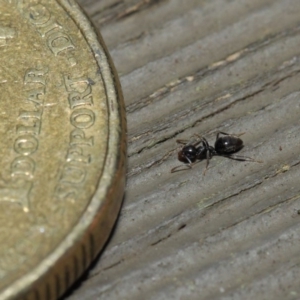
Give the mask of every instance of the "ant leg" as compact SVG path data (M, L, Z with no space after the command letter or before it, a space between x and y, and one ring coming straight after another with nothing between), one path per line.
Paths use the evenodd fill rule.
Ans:
M203 139L199 134L195 133L195 134L192 135L195 136L199 139L198 140L202 141L201 140Z
M182 171L187 170L192 168L193 167L189 164L185 164L187 165L180 165L173 168L172 168L170 172L173 173L180 171Z
M187 140L177 139L179 140L176 140L177 143L185 145L189 143L189 141Z
M238 155L232 154L230 155L217 155L219 156L226 157L230 159L242 161L248 161L252 162L263 163L263 161L259 160L255 160L255 159L250 157Z
M203 176L205 176L206 172L208 170L209 162L210 158L211 160L211 155L209 151L207 149L206 154L206 166L203 172Z
M247 132L244 132L236 134L229 134L224 132L218 131L217 132L216 141L218 139L220 134L231 136L239 137Z
M201 139L202 144L205 149L209 149L209 145L206 139L204 138Z
M181 165L177 166L173 168L172 168L170 172L173 173L186 170L191 169L195 164L199 162L200 161L195 161L197 162Z
M207 149L209 148L209 145L206 139L205 138L200 136L201 135L195 134L193 134L199 138L199 140L193 145L196 146L200 144L201 142L203 146L206 150Z
M191 145L196 146L200 144L201 143L201 139L200 141L192 141L179 139L175 141L177 142L177 143L185 145Z

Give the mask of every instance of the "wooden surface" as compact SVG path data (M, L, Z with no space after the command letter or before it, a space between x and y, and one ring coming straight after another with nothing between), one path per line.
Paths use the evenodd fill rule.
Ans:
M120 299L238 299L266 299L279 300L300 299L300 183L300 0L79 0L102 33L120 76L127 108L128 130L128 174L126 196L116 229L105 250L86 276L64 299L69 300ZM210 162L210 168L203 177L205 162L200 162L190 170L171 174L170 170L178 164L176 139L189 139L196 133L204 136L213 144L217 130L233 133L246 132L243 136L245 146L239 154L263 160L263 164L237 161L215 156Z

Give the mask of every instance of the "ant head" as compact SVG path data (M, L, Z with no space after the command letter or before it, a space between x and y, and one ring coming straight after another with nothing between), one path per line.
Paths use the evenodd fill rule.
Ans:
M197 157L197 148L193 145L187 145L183 147L181 151L179 151L178 156L178 160L187 163L191 163L195 161L196 161Z

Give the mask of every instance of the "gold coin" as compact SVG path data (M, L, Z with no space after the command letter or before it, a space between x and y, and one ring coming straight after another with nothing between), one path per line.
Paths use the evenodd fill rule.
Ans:
M108 237L119 210L124 189L126 148L124 108L118 81L104 44L74 0L0 0L0 160L0 299L57 299L80 275L98 253Z

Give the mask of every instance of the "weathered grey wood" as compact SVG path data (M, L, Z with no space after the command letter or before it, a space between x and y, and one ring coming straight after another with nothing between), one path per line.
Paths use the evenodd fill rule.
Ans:
M122 211L115 232L102 255L85 280L64 299L70 300L123 299L300 299L300 214L300 163L300 2L296 0L118 0L81 0L79 1L100 28L120 75L127 107L129 154L127 191ZM205 136L213 144L216 130L232 133L247 132L243 137L245 146L239 154L258 158L264 163L239 162L219 157L212 158L206 176L201 175L206 162L195 165L192 170L171 174L169 170L178 165L176 139L187 139L196 133Z

